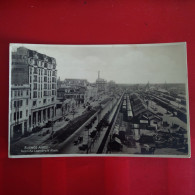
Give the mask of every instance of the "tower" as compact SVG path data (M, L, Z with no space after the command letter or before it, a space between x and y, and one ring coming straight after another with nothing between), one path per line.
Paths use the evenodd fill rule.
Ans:
M145 87L145 91L148 91L150 88L149 80Z

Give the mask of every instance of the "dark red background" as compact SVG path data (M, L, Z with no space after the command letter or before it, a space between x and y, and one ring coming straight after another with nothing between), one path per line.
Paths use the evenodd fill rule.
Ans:
M30 195L61 194L65 195L84 194L90 194L99 195L105 194L160 195L168 194L173 195L190 195L195 194L195 136L194 129L195 105L194 101L195 95L194 87L195 77L195 1L174 0L170 1L166 0L137 0L132 1L128 0L72 0L66 1L58 0L41 0L21 1L1 0L0 5L0 62L1 66L0 73L0 103L1 101L0 111L0 194L26 194ZM149 43L177 42L186 40L188 51L189 87L190 101L191 127L192 159L138 158L83 158L49 158L27 159L8 159L8 77L9 64L8 63L9 43L76 44L116 44Z

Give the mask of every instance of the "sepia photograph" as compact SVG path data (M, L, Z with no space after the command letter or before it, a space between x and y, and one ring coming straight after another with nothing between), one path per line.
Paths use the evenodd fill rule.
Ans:
M190 158L190 132L187 65L186 42L179 43L104 45L57 45L35 44L10 44L9 64L10 68L9 91L9 157L13 158L77 156L100 156L159 157Z

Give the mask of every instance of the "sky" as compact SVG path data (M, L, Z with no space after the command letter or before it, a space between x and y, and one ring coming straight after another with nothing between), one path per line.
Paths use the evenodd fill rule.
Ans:
M117 83L135 84L136 83L166 83L185 83L187 78L186 57L186 43L175 43L173 44L145 44L139 45L135 44L131 45L73 45L44 45L20 44L12 45L13 50L20 46L23 46L30 49L35 50L38 52L55 58L57 63L57 75L62 81L66 78L71 78L86 79L90 82L95 82L98 76L98 71L100 71L100 77L108 81L113 80Z

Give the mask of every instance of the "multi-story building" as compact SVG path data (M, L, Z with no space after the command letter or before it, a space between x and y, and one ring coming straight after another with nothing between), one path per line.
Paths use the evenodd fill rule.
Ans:
M11 138L15 138L19 137L24 134L28 132L28 130L31 125L30 106L30 86L26 84L22 85L12 85L11 91L11 95L10 110L11 110L10 117L10 134Z
M57 90L57 95L58 101L59 99L62 103L65 100L70 99L74 99L76 101L76 105L80 105L80 104L84 103L85 94L86 90L86 87L77 87L71 86L73 87L68 86L66 87L62 87Z
M27 84L29 87L29 99L30 101L28 126L30 131L34 127L41 125L45 123L50 119L56 115L56 108L57 86L57 77L56 62L55 58L50 57L32 50L23 47L19 47L16 51L12 53L12 79L11 77L12 89L14 85L23 85Z

